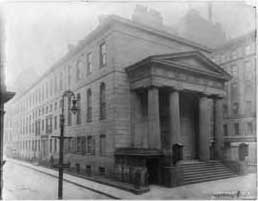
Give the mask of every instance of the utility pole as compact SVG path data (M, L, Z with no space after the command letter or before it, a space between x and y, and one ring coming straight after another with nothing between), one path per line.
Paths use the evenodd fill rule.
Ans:
M59 138L59 161L58 165L53 166L56 167L58 167L59 171L58 184L58 199L61 200L63 199L63 172L64 168L68 168L69 166L69 164L65 164L63 163L64 151L64 139L67 138L71 138L69 137L65 137L64 134L64 125L65 121L64 114L64 101L65 97L72 98L73 96L72 107L70 110L74 115L78 110L77 105L76 107L77 101L73 92L69 90L68 90L64 92L61 101L61 105L60 124L60 136L53 136L51 137L58 138Z
M4 160L3 162L3 147L4 131L3 133L4 125L4 104L12 98L16 94L13 92L8 92L6 89L5 83L4 64L4 27L3 21L2 10L0 10L0 199L2 200L3 177L3 166L5 162Z

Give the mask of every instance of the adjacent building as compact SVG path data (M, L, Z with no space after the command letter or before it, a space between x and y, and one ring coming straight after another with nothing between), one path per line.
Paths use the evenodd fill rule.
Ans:
M239 160L239 154L238 150L240 145L243 143L247 144L249 148L247 160L248 160L250 164L256 165L256 153L256 78L256 32L254 31L232 40L219 47L217 47L213 54L216 63L217 63L233 77L226 85L227 94L224 100L223 107L223 118L224 116L223 127L224 138L226 143L225 150L226 159Z

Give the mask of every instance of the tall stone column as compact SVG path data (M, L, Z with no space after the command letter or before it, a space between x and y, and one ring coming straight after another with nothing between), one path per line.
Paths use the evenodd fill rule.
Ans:
M170 139L171 151L172 149L172 145L176 143L181 143L181 132L180 115L180 109L179 96L179 92L177 91L171 91L169 95L169 109L170 123L169 121L170 129Z
M207 97L206 96L202 96L199 100L199 154L200 160L204 160L205 161L210 159L209 140L210 122L210 115L209 102Z
M130 96L131 100L131 135L132 139L131 143L132 147L143 148L147 148L147 146L145 142L147 137L145 134L147 132L145 132L141 129L142 127L143 122L142 121L142 114L141 103L140 98L136 91L131 91Z
M223 115L222 112L222 99L216 98L214 99L215 109L215 153L216 159L223 159L223 155L224 139L222 128Z
M159 92L158 88L154 87L152 87L148 89L148 147L150 148L154 148L159 149L161 148L161 144L160 125L159 104Z

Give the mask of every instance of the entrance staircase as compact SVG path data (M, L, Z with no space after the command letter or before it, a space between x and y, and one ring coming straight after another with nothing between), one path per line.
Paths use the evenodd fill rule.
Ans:
M209 181L224 179L233 177L238 176L235 174L229 169L220 162L218 161L210 161L206 162L194 161L183 161L180 165L183 171L183 185L197 183Z

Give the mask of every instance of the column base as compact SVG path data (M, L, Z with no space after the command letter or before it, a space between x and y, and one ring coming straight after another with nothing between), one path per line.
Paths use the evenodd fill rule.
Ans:
M183 184L183 173L181 168L177 166L165 166L163 167L162 168L162 175L163 185L167 187L172 187L179 186Z

